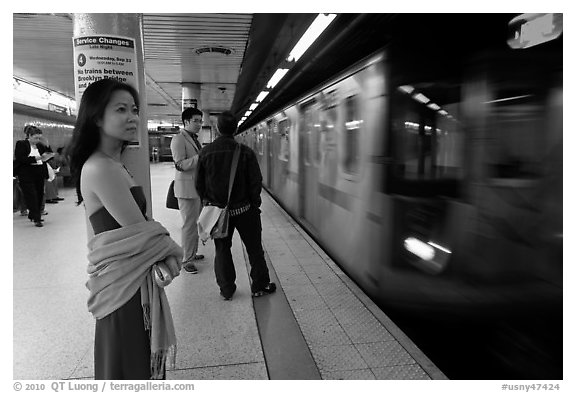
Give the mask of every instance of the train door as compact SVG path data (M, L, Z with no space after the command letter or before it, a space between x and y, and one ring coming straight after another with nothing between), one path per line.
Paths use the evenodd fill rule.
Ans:
M320 124L317 104L315 99L302 105L301 109L302 117L302 121L300 129L300 140L299 169L300 216L316 230L319 228L318 189L319 140L320 132Z

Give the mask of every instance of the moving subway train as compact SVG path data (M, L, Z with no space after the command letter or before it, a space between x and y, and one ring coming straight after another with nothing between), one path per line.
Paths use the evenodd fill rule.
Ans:
M563 126L562 37L532 46L509 29L531 22L529 18L509 24L499 15L452 15L442 22L435 16L412 15L397 23L390 42L374 54L320 85L238 136L257 153L267 190L311 234L338 263L451 379L562 379L562 171Z

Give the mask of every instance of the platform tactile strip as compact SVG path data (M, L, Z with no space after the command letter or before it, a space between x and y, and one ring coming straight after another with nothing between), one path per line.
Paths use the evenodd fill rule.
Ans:
M396 380L429 380L430 378L426 372L417 364L411 364L413 365L394 366L390 367L378 368L373 368L371 369L377 379Z
M399 343L395 341L386 341L384 342L379 342L363 344L355 344L358 350L367 363L371 368L400 365L409 364L413 364L416 362Z
M321 373L328 371L357 370L369 368L353 345L340 345L338 346L318 346L310 348L313 355L317 363L319 369Z
M387 341L393 341L394 337L383 327L376 321L366 320L341 325L342 327L353 343L373 343Z
M321 375L324 380L375 380L376 378L370 369L361 369L359 370L351 370L329 371L321 371Z

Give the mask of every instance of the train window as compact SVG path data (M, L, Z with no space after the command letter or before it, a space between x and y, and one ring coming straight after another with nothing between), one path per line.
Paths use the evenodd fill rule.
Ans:
M323 97L324 99L321 104L322 108L320 115L320 135L318 147L318 160L324 167L329 168L338 164L335 162L336 148L335 128L338 116L337 106L332 99L325 99L325 97L330 97L334 95L330 92Z
M357 96L351 96L346 98L345 103L345 115L344 134L345 140L343 148L344 149L343 160L343 168L346 173L357 173L359 166L359 149L360 133L362 122L358 107Z
M458 120L460 104L460 84L443 81L438 81L433 83L423 83L419 85L401 86L393 91L391 112L392 116L392 153L394 160L392 171L393 191L401 193L423 192L424 188L411 181L432 181L437 183L439 187L430 187L428 191L433 193L446 191L439 191L443 181L461 179L463 175L463 132L461 124Z
M280 140L280 149L278 157L280 161L289 161L290 151L289 136L290 138L290 122L288 118L281 120L278 124L278 133Z
M547 151L552 145L551 138L554 128L545 110L552 108L548 101L550 92L543 85L549 82L546 77L538 77L535 71L533 77L523 80L512 74L506 74L501 70L502 75L492 77L496 80L492 85L493 95L491 100L485 103L488 111L486 130L486 138L493 142L486 147L483 159L486 165L488 177L497 178L534 179L538 178L543 168L540 163L545 162Z
M303 128L304 132L303 137L303 157L305 165L311 165L312 162L319 163L319 149L318 149L320 134L320 125L318 112L315 109L316 100L312 100L312 101L302 106L303 115Z
M264 127L258 127L255 132L256 132L255 137L256 135L256 145L259 155L263 155L264 153L264 141L265 137L264 132Z

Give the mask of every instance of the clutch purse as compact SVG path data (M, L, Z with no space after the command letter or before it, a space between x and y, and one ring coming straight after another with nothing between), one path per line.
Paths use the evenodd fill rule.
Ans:
M153 269L154 279L158 287L162 288L170 284L173 278L168 268L164 262L160 261L153 265Z

